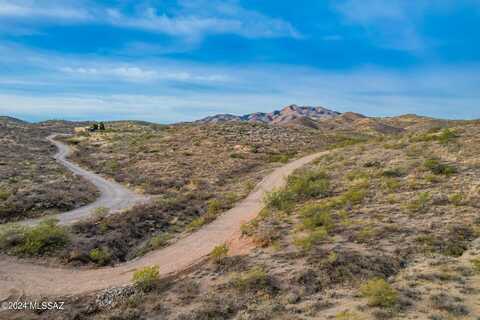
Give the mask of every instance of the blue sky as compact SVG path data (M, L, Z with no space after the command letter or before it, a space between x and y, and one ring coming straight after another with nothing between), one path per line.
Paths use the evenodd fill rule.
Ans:
M0 113L34 121L54 118L77 119L140 119L164 123L187 121L217 113L241 114L257 111L269 111L291 104L323 106L340 111L353 111L375 116L383 116L413 113L445 118L480 118L480 0L298 0L294 1L262 0L110 0L100 1L78 0L0 0Z

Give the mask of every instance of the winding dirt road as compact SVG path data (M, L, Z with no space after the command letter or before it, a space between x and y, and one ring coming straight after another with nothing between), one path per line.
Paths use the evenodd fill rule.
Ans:
M108 288L122 286L130 283L133 272L137 269L147 266L158 265L160 269L160 276L167 276L182 271L195 264L202 261L212 250L217 245L228 242L237 234L242 224L256 217L263 207L263 198L266 192L283 187L286 182L285 178L297 169L328 153L324 151L301 158L276 169L261 181L247 198L241 201L233 208L227 211L211 223L168 247L154 251L142 257L117 266L90 270L76 270L35 265L20 261L12 257L0 256L0 299L21 294L29 296L59 296L83 294ZM67 160L67 167L72 167ZM80 169L74 165L75 170Z
M53 139L60 134L54 134L47 137L47 140L56 146L59 151L53 156L57 161L75 174L82 177L95 185L100 192L100 197L92 203L60 214L47 216L50 218L55 218L59 220L59 224L65 225L74 223L85 219L91 216L95 213L95 209L100 208L108 208L111 213L117 213L134 205L140 203L148 201L148 197L137 194L131 191L122 185L113 181L108 180L95 173L86 170L71 162L67 158L71 152L71 148L65 144ZM23 220L20 224L29 225L34 225L39 223L43 218Z

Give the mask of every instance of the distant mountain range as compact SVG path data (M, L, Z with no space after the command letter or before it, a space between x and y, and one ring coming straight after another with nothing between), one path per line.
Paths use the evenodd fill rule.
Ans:
M195 122L200 123L208 123L229 122L233 121L256 122L274 124L288 124L293 121L297 121L300 119L304 119L319 120L328 118L330 119L341 115L341 113L327 109L323 107L315 107L291 105L269 113L258 112L240 116L229 114L220 114L204 118Z
M322 107L290 105L278 110L268 113L257 112L240 116L229 114L220 114L208 117L195 121L195 123L206 124L231 122L235 121L271 124L278 125L308 127L314 129L330 131L331 130L344 130L349 131L351 130L367 132L369 131L385 133L399 133L405 130L404 128L393 125L385 119L368 117L361 114L351 112L341 113Z

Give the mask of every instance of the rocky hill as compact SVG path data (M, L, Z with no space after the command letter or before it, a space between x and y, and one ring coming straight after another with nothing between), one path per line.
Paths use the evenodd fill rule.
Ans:
M338 131L375 134L396 134L405 131L404 123L396 121L390 121L386 118L373 118L360 114L351 112L341 113L327 109L323 107L317 107L290 105L282 109L267 113L257 112L240 116L229 114L220 114L204 118L195 122L198 124L204 124L238 122L261 123L293 127L304 127L318 130L324 132Z
M229 114L220 114L204 118L195 122L200 123L207 123L230 122L234 121L247 122L256 122L276 124L286 124L301 119L308 119L317 120L336 117L340 115L340 113L335 111L330 110L323 107L315 107L291 105L269 113L257 112L240 116Z

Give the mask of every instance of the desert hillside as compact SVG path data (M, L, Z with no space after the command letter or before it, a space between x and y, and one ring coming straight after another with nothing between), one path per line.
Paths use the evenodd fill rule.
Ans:
M74 125L63 122L48 122L37 124L31 124L11 117L0 117L0 223L8 222L66 211L87 204L96 198L97 192L91 184L75 176L56 162L52 157L56 149L45 138L53 132L70 132Z

